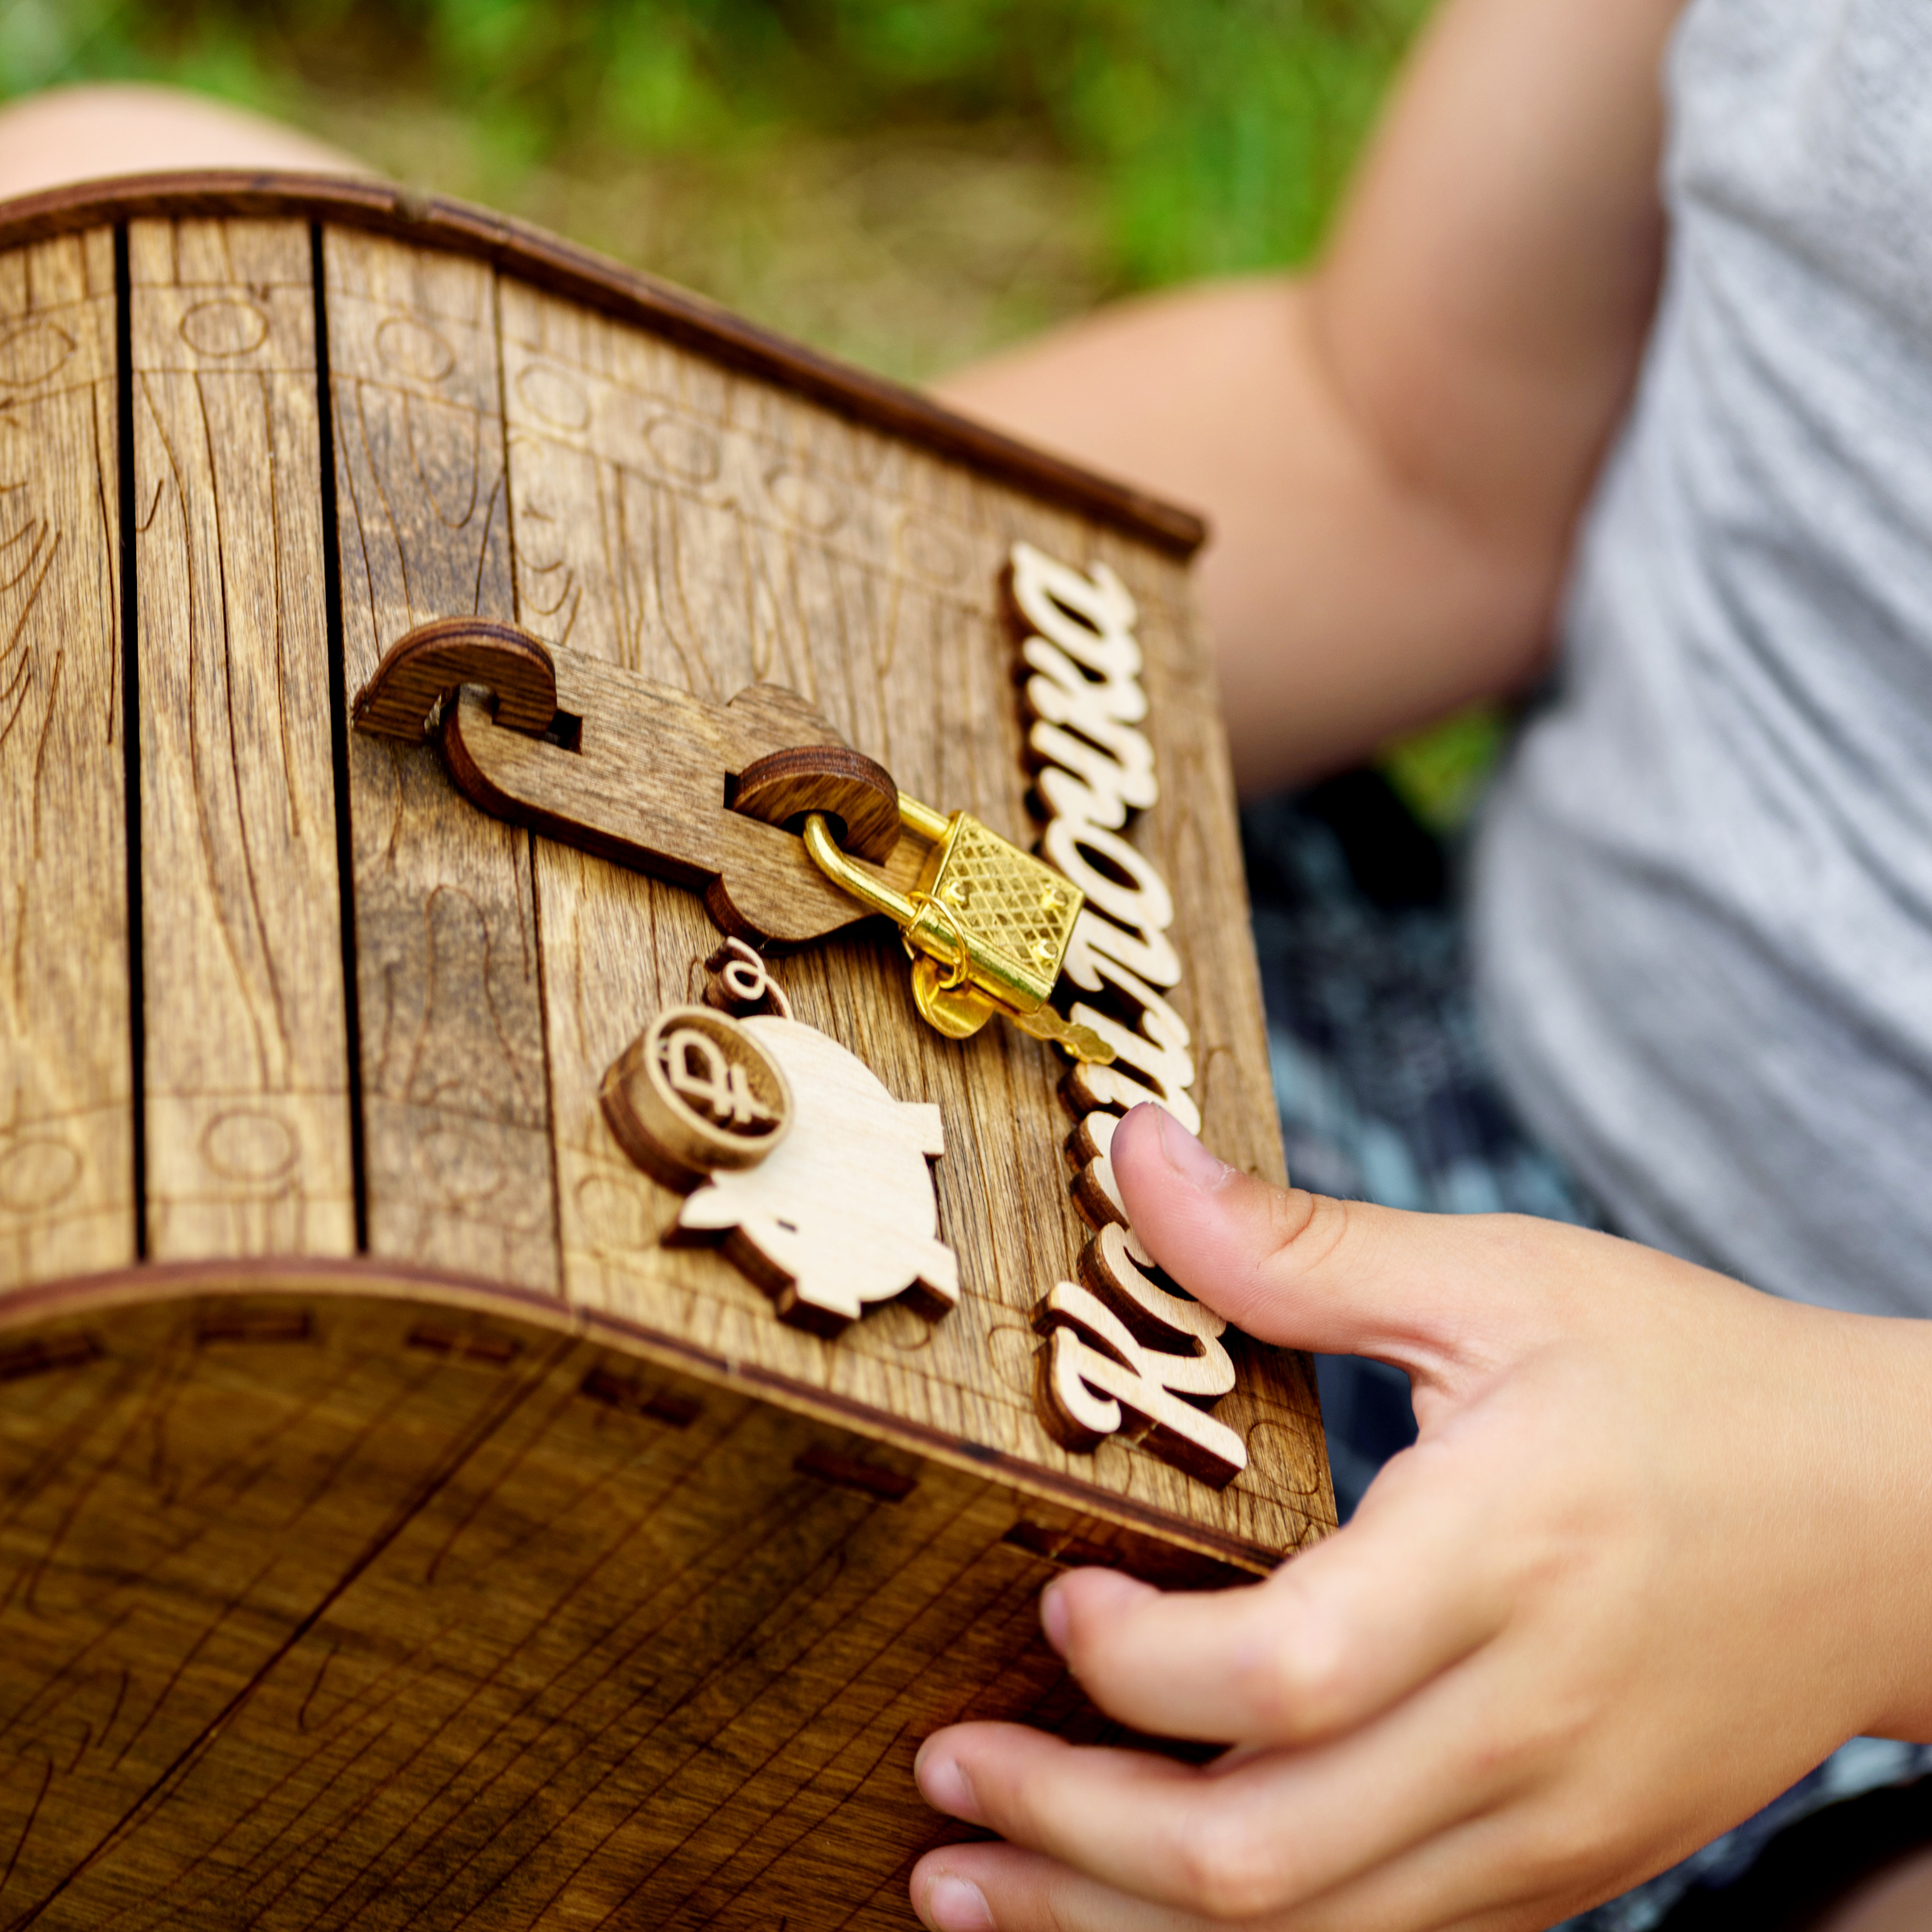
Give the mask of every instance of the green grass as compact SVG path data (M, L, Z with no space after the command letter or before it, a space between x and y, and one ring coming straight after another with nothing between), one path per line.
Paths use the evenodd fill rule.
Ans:
M1189 279L1298 263L1315 248L1396 62L1430 0L286 0L271 8L230 0L0 0L0 96L88 78L149 78L204 90L299 124L402 180L507 209L708 293L749 316L872 367L916 382L1125 293ZM1383 764L1421 815L1442 827L1466 815L1502 737L1495 714L1478 710L1389 749Z
M271 9L229 0L0 0L0 93L96 76L171 80L267 110L355 148L386 170L543 220L836 349L915 378L1117 294L1189 279L1298 262L1315 246L1391 68L1428 0L289 0Z

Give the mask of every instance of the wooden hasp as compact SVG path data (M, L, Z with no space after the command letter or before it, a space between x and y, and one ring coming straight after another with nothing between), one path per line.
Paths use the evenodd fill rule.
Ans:
M898 788L889 773L876 762L840 744L794 747L757 759L738 776L732 791L733 809L767 823L797 831L800 821L815 811L828 815L845 854L882 865L898 843L902 824Z
M361 730L417 741L441 698L440 744L453 783L478 808L615 862L700 891L714 921L729 934L795 946L822 938L866 916L865 909L824 877L793 835L766 819L835 807L848 826L856 818L862 856L897 858L897 793L883 769L845 748L832 724L795 692L777 684L753 684L720 707L609 663L543 646L514 625L489 621L448 618L413 630L392 647L354 704L355 722ZM815 765L819 786L789 782L779 755L809 745L836 746L844 755L830 779ZM906 853L886 876L918 868L918 854Z

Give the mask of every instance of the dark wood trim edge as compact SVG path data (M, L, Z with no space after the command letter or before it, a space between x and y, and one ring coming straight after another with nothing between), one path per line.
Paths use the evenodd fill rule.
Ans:
M0 1296L0 1338L43 1323L82 1319L129 1305L212 1296L324 1294L384 1297L483 1314L584 1339L844 1428L861 1427L890 1439L914 1454L1192 1551L1251 1576L1267 1574L1290 1554L1229 1536L989 1447L906 1421L881 1410L702 1349L681 1338L596 1310L572 1306L557 1298L476 1278L374 1259L271 1256L252 1259L155 1263L38 1284Z
M196 171L86 180L0 203L0 248L141 217L295 218L357 226L431 247L483 256L497 267L756 375L779 382L858 421L891 432L1186 559L1205 541L1208 528L1199 516L954 413L919 391L855 367L749 322L712 301L520 221L454 199L425 195L374 178L297 173Z

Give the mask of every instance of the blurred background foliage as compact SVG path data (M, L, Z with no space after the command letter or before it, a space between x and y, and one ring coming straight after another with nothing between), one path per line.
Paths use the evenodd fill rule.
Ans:
M388 175L522 215L866 365L916 382L1119 296L1191 279L1298 263L1315 247L1392 72L1430 0L0 0L0 97L85 79L144 79L183 85L278 117L341 146ZM1464 816L1501 737L1495 716L1481 710L1385 753L1384 767L1425 819L1445 828Z
M1314 245L1390 71L1427 0L0 0L0 92L107 76L179 81L271 113L353 149L384 172L526 215L870 365L917 379L1113 295L1187 279L1300 261Z

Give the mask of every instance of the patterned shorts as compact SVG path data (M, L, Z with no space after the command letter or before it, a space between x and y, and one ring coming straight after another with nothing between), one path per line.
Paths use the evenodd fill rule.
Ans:
M1608 1224L1587 1192L1517 1120L1486 1067L1470 985L1456 884L1459 854L1420 827L1379 775L1360 771L1247 811L1243 832L1269 1025L1271 1063L1289 1167L1298 1183L1322 1192L1431 1212L1517 1212L1601 1227ZM1860 1876L1932 1839L1932 1748L1860 1738L1847 1744L1765 1810L1636 1890L1568 1922L1564 1932L1761 1932L1801 1924ZM1316 1361L1339 1501L1345 1518L1382 1463L1415 1438L1406 1378L1384 1364L1322 1356Z

